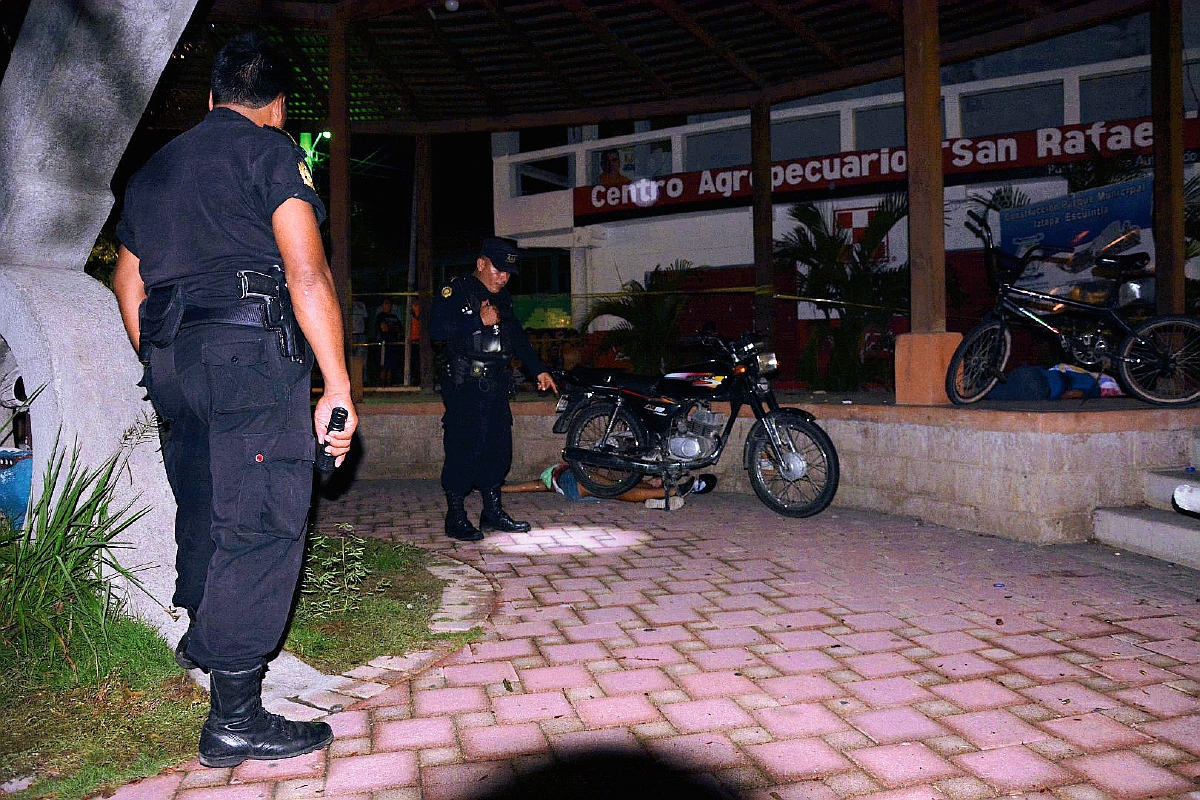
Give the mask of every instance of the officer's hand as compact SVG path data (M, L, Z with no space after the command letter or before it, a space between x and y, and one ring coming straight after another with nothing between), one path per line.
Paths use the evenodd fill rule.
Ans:
M539 391L553 391L554 393L558 393L557 386L549 372L542 372L536 378Z
M498 324L500 318L498 310L486 299L481 303L480 312L481 323L486 326L490 326Z
M355 407L348 394L334 393L324 393L318 401L314 413L314 427L318 441L325 443L327 452L336 457L335 465L340 467L350 448L350 443L358 421ZM335 407L345 408L348 414L343 431L328 431L328 425L332 412Z

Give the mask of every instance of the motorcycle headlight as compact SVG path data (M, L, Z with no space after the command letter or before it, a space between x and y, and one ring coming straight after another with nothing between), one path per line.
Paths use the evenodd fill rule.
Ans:
M763 352L756 355L759 374L766 375L772 374L778 371L778 361L774 352Z

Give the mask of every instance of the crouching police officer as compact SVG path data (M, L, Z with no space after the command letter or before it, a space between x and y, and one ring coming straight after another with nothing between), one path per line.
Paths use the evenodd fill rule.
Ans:
M511 466L512 454L510 396L511 382L510 362L515 355L530 375L535 375L538 389L557 391L557 386L538 357L513 312L511 296L505 288L510 276L518 271L519 252L514 240L490 237L484 240L474 273L452 279L435 298L431 316L431 339L448 341L447 364L440 384L445 410L443 418L445 460L440 480L447 499L446 535L462 541L477 541L484 538L467 517L463 500L476 487L484 497L479 529L491 528L505 532L530 531L529 523L515 520L501 507L501 485Z
M325 214L300 150L282 130L290 66L261 35L245 33L230 40L214 58L209 115L155 154L129 181L118 235L122 244L113 281L125 327L146 368L143 383L164 426L163 461L176 501L177 579L173 605L187 610L192 624L175 651L179 665L211 672L210 710L199 740L199 761L207 767L232 767L247 759L281 759L324 748L334 736L328 723L289 720L263 710L260 689L266 661L282 641L301 568L317 438L341 463L357 423L345 364L340 311L318 226ZM324 377L324 392L312 413L309 377L314 355ZM348 412L344 432L327 431L335 407Z

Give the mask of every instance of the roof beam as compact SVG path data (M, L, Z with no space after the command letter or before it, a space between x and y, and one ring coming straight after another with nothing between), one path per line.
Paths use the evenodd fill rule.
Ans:
M1046 11L1043 5L1035 0L1007 0L1008 4L1025 14L1036 17L1044 15Z
M450 39L441 28L435 16L417 9L411 16L428 30L434 42L443 52L470 87L483 97L490 113L503 114L505 109L495 92L479 75L470 62Z
M401 99L404 109L418 119L422 118L420 106L407 82L391 68L389 61L383 54L374 36L364 24L360 23L347 24L348 32L355 36L363 48L367 58L381 73L386 81L394 88Z
M885 14L894 22L901 23L903 16L901 6L899 0L867 0L868 5L880 12Z
M810 47L818 52L830 63L839 68L848 66L847 62L809 26L799 19L775 0L751 0L752 4L788 30Z
M659 9L706 47L715 53L752 85L761 89L766 83L754 69L722 42L717 39L699 24L693 16L681 7L673 0L651 0L651 3Z
M749 108L757 101L778 103L903 75L903 59L894 57L869 64L854 66L773 86L763 90L615 105L603 107L418 123L381 121L357 123L354 132L408 134L422 132L432 133L501 131L555 124L576 125L668 115L704 113ZM989 33L940 47L942 64L966 60L1148 11L1154 0L1095 0L1085 5L1043 17L1001 32Z
M557 67L554 59L547 58L514 22L510 16L501 9L498 3L493 0L482 0L482 4L488 9L507 36L517 43L534 64L538 66L567 97L571 104L578 107L588 105L587 101Z
M1089 3L1056 13L1046 14L1035 19L994 32L961 40L941 47L941 63L945 64L965 61L1102 24L1151 10L1153 0L1094 0Z
M284 23L317 27L327 26L331 19L334 6L330 5L288 0L214 0L207 17L208 21L248 25L256 25L266 22Z
M610 51L641 75L642 79L657 92L660 97L667 98L673 97L673 92L654 72L649 65L614 35L582 0L561 0L561 5L572 13L588 28L590 32L604 43Z

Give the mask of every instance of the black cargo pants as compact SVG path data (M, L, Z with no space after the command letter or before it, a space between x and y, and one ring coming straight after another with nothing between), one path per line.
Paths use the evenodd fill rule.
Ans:
M171 346L153 351L146 381L151 399L165 429L163 440L164 464L178 506L175 532L177 544L175 606L187 609L193 619L187 655L204 667L236 672L258 666L281 644L300 574L312 487L315 446L310 407L310 361L300 365L281 356L275 333L246 326L211 324L184 329Z
M510 377L505 373L488 379L468 378L457 387L447 378L443 378L442 395L445 411L442 419L445 459L440 479L445 492L466 496L473 488L486 489L500 486L512 465L512 418L509 402Z

